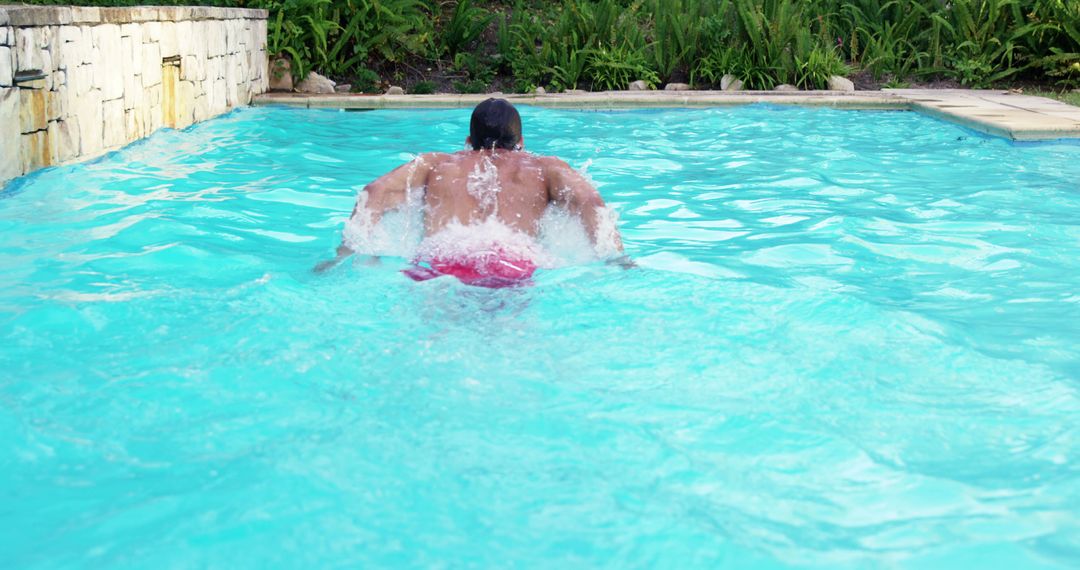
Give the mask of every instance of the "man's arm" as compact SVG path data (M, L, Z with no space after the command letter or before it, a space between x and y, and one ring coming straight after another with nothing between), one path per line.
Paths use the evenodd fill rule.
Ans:
M603 243L608 247L612 247L620 255L615 259L622 264L632 263L623 253L623 244L618 230L611 221L605 203L598 192L584 176L560 159L550 157L545 159L545 173L550 201L564 208L581 219L590 240L594 247L599 251L600 243L611 239L611 243Z
M406 202L409 189L426 186L428 175L434 162L434 154L424 154L398 167L365 186L362 192L358 197L350 217L350 221L361 215L370 215L370 225L376 225L385 213L399 207ZM320 273L332 268L355 252L343 241L336 249L336 258L318 263L313 270Z

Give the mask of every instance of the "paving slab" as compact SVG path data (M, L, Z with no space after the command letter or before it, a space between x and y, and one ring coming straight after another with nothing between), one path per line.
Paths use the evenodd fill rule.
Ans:
M311 108L370 109L401 108L449 108L470 107L489 97L500 96L519 104L556 108L711 107L762 103L854 109L889 109L918 111L983 132L1016 140L1048 140L1064 138L1080 138L1080 108L1050 99L1001 91L888 89L880 91L841 92L835 91L743 91L735 92L713 91L614 91L610 92L512 95L498 93L470 95L447 94L427 95L371 95L349 94L313 95L294 93L268 93L254 98L254 105L282 105Z
M1044 140L1066 138L1080 138L1080 108L1051 99L998 90L932 90L890 89L884 91L909 100L914 110L955 122L976 130L1017 140Z
M490 97L502 97L515 103L555 108L584 108L697 107L732 106L756 103L870 109L908 109L908 102L901 97L881 92L779 92L771 91L749 92L697 91L609 91L599 92L518 95L497 93L467 95L451 94L423 95L370 95L348 94L316 95L293 93L269 93L256 97L253 103L257 105L282 105L315 108L374 109L393 108L470 107Z

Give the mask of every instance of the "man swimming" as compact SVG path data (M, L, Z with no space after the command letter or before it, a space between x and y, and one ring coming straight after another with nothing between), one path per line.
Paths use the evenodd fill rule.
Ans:
M473 111L466 145L472 149L454 153L426 153L369 183L358 198L350 222L361 216L370 216L366 228L377 224L384 214L407 204L411 192L422 192L425 240L455 227L473 226L494 221L532 238L538 236L540 219L550 204L559 207L580 219L594 248L602 241L622 265L628 266L618 231L608 220L605 204L597 191L584 176L558 158L533 155L525 152L520 117L516 109L506 100L491 98L479 104ZM404 273L417 281L445 275L454 275L467 284L498 287L528 279L536 268L536 261L527 252L515 251L504 244L491 244L479 250L446 258L438 253L421 254L416 261L417 265ZM354 252L345 241L337 250L338 258L318 265L316 271L326 270Z

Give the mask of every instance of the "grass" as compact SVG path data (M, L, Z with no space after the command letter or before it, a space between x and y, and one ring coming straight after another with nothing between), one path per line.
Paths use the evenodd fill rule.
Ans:
M1045 91L1037 91L1030 94L1055 99L1075 106L1080 107L1080 92L1072 91L1061 92Z

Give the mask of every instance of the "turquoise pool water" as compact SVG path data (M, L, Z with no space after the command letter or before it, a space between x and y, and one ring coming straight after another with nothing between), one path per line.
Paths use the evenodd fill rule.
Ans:
M472 289L447 278L415 284L399 273L403 259L347 265L319 277L310 268L332 253L359 186L420 150L456 150L462 147L469 110L342 112L249 108L181 132L165 132L90 164L52 169L12 183L0 193L0 565L6 567L572 567L1069 568L1080 560L1080 144L1012 144L910 113L749 107L728 109L588 112L523 109L527 146L583 166L621 217L620 228L639 269L627 271L597 263L540 270L532 287L509 290Z

